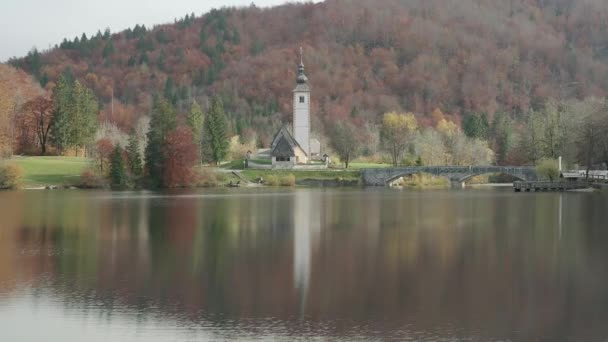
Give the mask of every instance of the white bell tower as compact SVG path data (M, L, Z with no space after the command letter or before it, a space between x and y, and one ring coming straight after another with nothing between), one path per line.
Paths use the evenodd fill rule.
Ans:
M310 108L310 96L311 92L308 84L308 80L304 72L303 55L303 49L300 47L300 57L301 59L298 71L297 83L296 87L293 91L294 97L293 124L293 130L295 139L310 159L310 129L311 125Z

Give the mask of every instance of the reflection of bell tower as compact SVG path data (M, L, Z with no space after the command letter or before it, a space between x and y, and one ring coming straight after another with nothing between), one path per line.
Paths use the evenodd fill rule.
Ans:
M294 284L298 298L300 316L305 312L308 299L308 294L311 278L313 252L318 246L321 227L321 199L318 194L310 192L295 192L294 209L294 260L293 258Z
M303 60L303 49L300 47L300 63L298 71L297 84L293 92L294 96L293 125L294 138L302 148L310 159L310 128L311 124L310 109L310 88L308 84L308 79L305 74Z

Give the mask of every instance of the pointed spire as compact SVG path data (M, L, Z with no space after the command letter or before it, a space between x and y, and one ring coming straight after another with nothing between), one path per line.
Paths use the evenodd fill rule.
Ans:
M299 84L303 84L307 83L308 80L305 74L303 59L303 49L304 48L300 47L300 63L298 71L297 83Z

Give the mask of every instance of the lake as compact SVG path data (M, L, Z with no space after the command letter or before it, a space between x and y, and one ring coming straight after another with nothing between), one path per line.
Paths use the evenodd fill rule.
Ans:
M0 192L0 341L104 341L298 340L505 341L606 341L608 331L608 196L588 193L544 193L514 194L511 189L491 189L419 192L390 189L243 189L206 191L146 192L30 191Z

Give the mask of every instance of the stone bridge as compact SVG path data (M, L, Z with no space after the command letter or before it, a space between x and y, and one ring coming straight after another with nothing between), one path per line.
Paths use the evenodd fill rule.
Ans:
M366 169L361 169L363 184L367 186L384 186L401 177L419 173L424 173L447 178L451 183L453 187L462 187L465 181L475 176L486 174L504 174L509 175L524 181L533 181L537 179L536 171L534 167L487 166L429 166L427 167L413 167Z

